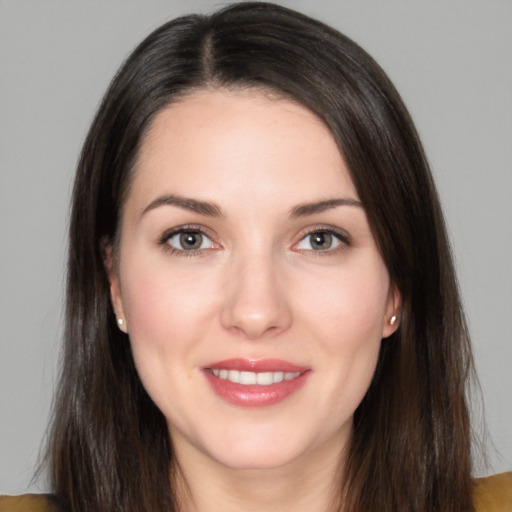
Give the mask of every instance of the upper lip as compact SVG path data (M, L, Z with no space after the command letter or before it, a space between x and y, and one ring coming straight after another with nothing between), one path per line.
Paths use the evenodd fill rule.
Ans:
M279 359L255 359L233 358L226 360L215 362L205 366L205 368L212 369L219 369L234 370L254 372L276 372L280 371L287 372L305 372L310 368Z

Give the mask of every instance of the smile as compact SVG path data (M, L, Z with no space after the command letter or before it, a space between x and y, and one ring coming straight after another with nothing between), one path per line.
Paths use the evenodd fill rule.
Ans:
M285 361L272 359L257 360L239 359L231 359L214 363L202 369L213 393L223 400L233 405L244 407L263 407L277 404L300 390L306 383L311 373L311 368L296 365Z
M259 372L219 369L211 369L212 374L219 379L226 380L235 384L267 386L285 381L288 381L296 378L300 376L302 372L289 372L277 371Z

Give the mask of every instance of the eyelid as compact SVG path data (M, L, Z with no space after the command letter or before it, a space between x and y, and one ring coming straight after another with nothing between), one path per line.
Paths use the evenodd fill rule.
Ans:
M215 241L215 237L211 234L209 229L207 229L203 226L194 224L188 224L175 227L164 231L158 238L158 244L164 247L172 253L178 253L184 255L195 255L203 253L210 250L221 248L221 245ZM189 232L196 232L209 239L212 243L213 247L205 249L189 250L178 249L168 244L169 239L176 235Z
M195 224L187 224L185 225L177 226L164 231L158 238L158 244L165 247L166 250L182 255L186 255L190 256L203 254L209 251L222 248L222 245L216 241L214 236L211 231L203 226ZM340 228L328 225L314 225L302 230L298 236L298 240L292 244L292 248L297 250L297 246L301 242L307 237L315 233L327 233L338 239L340 243L335 248L317 251L310 249L298 249L301 252L315 253L315 255L323 255L331 254L344 249L350 246L352 242L351 237L348 232ZM213 247L205 249L189 250L178 249L168 244L169 239L178 234L187 232L197 232L211 240Z
M340 242L339 246L332 249L327 249L323 251L315 251L311 249L298 249L298 250L319 255L333 253L344 249L352 244L351 238L348 232L340 228L327 225L316 225L307 228L300 233L297 241L293 244L292 248L294 248L308 236L317 233L327 233L337 238Z

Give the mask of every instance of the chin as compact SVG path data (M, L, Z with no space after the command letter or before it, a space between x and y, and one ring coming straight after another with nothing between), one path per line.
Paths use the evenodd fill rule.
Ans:
M227 432L213 447L210 442L209 450L205 445L207 455L225 467L240 470L266 470L277 469L293 463L309 452L314 450L310 440L297 435L290 435L290 430L285 433L279 432L270 432L258 433L253 431L247 437Z
M227 468L238 470L256 471L261 470L270 470L282 468L296 461L300 456L296 453L289 453L275 452L275 450L268 450L258 453L241 453L237 451L226 455L215 457L220 464Z

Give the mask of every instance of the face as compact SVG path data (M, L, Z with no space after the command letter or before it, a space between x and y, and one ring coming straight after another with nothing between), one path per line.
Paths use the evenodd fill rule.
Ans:
M198 457L231 468L273 468L314 457L320 452L340 453L350 436L353 413L367 390L374 372L382 338L392 334L391 316L396 313L398 301L343 158L326 126L310 111L290 101L274 99L257 92L199 91L158 113L142 145L122 215L117 265L107 260L114 309L130 339L136 366L147 392L165 416L177 456Z

